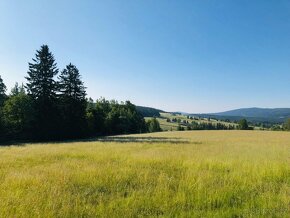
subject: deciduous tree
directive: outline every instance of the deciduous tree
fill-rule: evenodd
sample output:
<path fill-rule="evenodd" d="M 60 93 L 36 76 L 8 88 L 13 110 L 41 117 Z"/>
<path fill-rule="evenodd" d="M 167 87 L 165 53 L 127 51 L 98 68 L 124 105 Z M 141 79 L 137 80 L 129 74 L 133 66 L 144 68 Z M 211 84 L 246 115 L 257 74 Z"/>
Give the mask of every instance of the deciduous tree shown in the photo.
<path fill-rule="evenodd" d="M 241 130 L 245 130 L 249 129 L 248 123 L 246 119 L 243 119 L 239 121 L 239 129 Z"/>

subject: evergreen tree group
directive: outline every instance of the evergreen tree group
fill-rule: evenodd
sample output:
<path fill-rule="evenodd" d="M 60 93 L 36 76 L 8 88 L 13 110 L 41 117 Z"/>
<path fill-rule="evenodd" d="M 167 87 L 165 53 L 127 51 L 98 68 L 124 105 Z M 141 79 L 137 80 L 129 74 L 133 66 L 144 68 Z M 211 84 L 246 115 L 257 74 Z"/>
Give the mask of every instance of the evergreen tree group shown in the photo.
<path fill-rule="evenodd" d="M 70 63 L 60 73 L 53 55 L 50 51 L 48 45 L 43 45 L 36 53 L 29 66 L 26 78 L 26 84 L 20 86 L 16 83 L 10 94 L 6 96 L 6 87 L 0 75 L 0 141 L 11 140 L 53 140 L 79 138 L 99 135 L 103 135 L 146 132 L 147 128 L 143 116 L 139 114 L 135 106 L 128 101 L 120 104 L 116 101 L 110 101 L 102 99 L 95 102 L 91 99 L 86 99 L 86 89 L 76 66 Z"/>

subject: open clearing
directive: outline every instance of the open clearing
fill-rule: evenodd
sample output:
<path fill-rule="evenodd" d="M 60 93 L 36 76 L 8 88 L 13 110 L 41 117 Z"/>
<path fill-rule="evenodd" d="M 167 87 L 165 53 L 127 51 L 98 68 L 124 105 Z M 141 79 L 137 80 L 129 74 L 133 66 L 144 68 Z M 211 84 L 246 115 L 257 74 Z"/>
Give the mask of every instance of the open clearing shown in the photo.
<path fill-rule="evenodd" d="M 97 141 L 42 144 L 30 144 L 0 148 L 0 217 L 127 217 L 145 216 L 222 217 L 289 217 L 290 211 L 290 132 L 250 131 L 186 131 L 184 132 L 167 132 L 104 138 Z"/>
<path fill-rule="evenodd" d="M 204 123 L 210 123 L 214 125 L 215 125 L 218 123 L 228 126 L 230 125 L 235 126 L 238 124 L 230 122 L 226 122 L 218 120 L 211 118 L 210 120 L 206 118 L 196 117 L 193 118 L 195 119 L 190 119 L 185 115 L 171 113 L 165 112 L 161 112 L 160 115 L 160 117 L 156 117 L 156 118 L 160 124 L 161 129 L 164 131 L 176 131 L 178 130 L 178 126 L 184 127 L 186 130 L 187 125 L 193 123 L 191 122 L 195 122 L 199 124 Z M 172 122 L 172 119 L 180 120 L 180 123 L 176 122 Z M 152 119 L 152 117 L 145 117 L 145 121 L 146 120 Z M 183 122 L 185 121 L 189 123 L 188 124 L 184 124 Z M 167 122 L 167 118 L 171 120 L 170 122 Z M 258 128 L 256 127 L 256 129 L 260 129 Z"/>

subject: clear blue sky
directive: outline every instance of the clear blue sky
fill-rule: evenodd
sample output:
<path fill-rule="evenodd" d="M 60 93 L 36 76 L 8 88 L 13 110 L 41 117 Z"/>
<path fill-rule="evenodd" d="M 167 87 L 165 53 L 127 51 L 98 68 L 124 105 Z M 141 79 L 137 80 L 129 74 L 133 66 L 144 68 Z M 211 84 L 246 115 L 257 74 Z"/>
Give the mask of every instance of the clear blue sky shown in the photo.
<path fill-rule="evenodd" d="M 0 74 L 9 88 L 16 82 L 24 82 L 29 62 L 42 44 L 48 44 L 56 59 L 60 69 L 70 62 L 76 65 L 81 73 L 89 95 L 95 99 L 101 96 L 111 99 L 129 100 L 138 105 L 151 106 L 170 111 L 203 112 L 214 112 L 243 107 L 290 107 L 290 1 L 263 0 L 259 1 L 251 0 L 166 0 L 136 0 L 102 1 L 88 0 L 84 1 L 38 0 L 1 0 L 0 7 Z"/>

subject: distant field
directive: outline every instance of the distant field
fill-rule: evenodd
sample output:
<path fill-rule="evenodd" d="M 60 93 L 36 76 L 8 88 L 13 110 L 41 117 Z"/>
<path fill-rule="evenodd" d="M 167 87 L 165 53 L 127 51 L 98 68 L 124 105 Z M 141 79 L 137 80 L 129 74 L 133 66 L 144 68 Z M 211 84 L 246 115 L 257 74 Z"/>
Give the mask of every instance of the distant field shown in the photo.
<path fill-rule="evenodd" d="M 289 217 L 290 211 L 290 132 L 252 131 L 233 131 L 200 131 L 168 132 L 105 138 L 89 142 L 75 142 L 43 144 L 27 144 L 18 146 L 0 147 L 0 217 L 123 217 L 152 216 L 175 217 Z"/>
<path fill-rule="evenodd" d="M 187 116 L 183 115 L 175 115 L 171 113 L 164 112 L 160 112 L 160 117 L 155 118 L 159 121 L 161 129 L 164 131 L 175 131 L 178 129 L 179 123 L 175 122 L 167 122 L 166 118 L 167 119 L 168 117 L 171 121 L 174 117 L 176 119 L 180 119 L 181 121 L 180 125 L 186 129 L 187 126 L 181 122 L 184 121 L 188 121 L 188 123 L 190 123 L 194 120 L 190 119 L 188 119 Z M 218 121 L 214 119 L 210 119 L 210 121 L 206 118 L 200 118 L 194 117 L 196 118 L 195 122 L 200 123 L 210 123 L 214 124 L 218 123 L 225 124 L 226 126 L 230 125 L 237 126 L 237 124 L 229 122 L 219 121 Z M 151 119 L 151 117 L 145 117 L 145 120 Z"/>
<path fill-rule="evenodd" d="M 162 130 L 165 131 L 176 131 L 178 127 L 179 124 L 178 123 L 168 122 L 167 122 L 165 118 L 156 118 L 158 121 Z M 145 120 L 151 119 L 151 117 L 146 117 Z M 183 125 L 182 125 L 180 126 L 187 127 Z"/>

